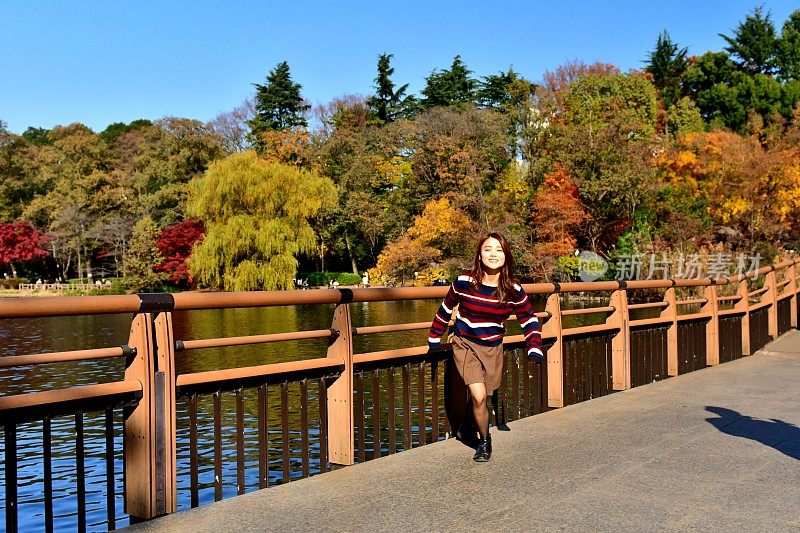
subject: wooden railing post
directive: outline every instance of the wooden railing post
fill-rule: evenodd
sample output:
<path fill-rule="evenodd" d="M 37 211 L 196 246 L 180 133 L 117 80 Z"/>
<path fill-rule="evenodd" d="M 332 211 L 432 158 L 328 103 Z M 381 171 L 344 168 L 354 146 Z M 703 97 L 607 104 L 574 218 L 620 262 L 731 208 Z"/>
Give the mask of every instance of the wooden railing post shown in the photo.
<path fill-rule="evenodd" d="M 353 353 L 352 328 L 349 305 L 345 303 L 336 305 L 331 328 L 339 334 L 329 346 L 327 356 L 343 359 L 344 367 L 339 378 L 327 389 L 328 429 L 328 456 L 331 462 L 342 465 L 352 465 L 354 461 L 353 389 Z"/>
<path fill-rule="evenodd" d="M 704 297 L 707 301 L 700 307 L 700 312 L 705 314 L 710 318 L 706 324 L 706 366 L 718 365 L 720 352 L 719 345 L 719 325 L 717 293 L 717 289 L 716 285 L 711 285 L 704 288 Z"/>
<path fill-rule="evenodd" d="M 172 325 L 172 317 L 170 312 L 161 312 L 155 317 L 156 356 L 157 366 L 155 376 L 155 400 L 157 437 L 156 442 L 157 465 L 156 480 L 156 516 L 177 511 L 177 475 L 176 410 L 175 342 Z"/>
<path fill-rule="evenodd" d="M 672 320 L 667 329 L 667 350 L 668 376 L 677 376 L 679 372 L 678 337 L 677 307 L 675 289 L 671 287 L 665 291 L 664 300 L 668 305 L 660 312 L 660 318 Z"/>
<path fill-rule="evenodd" d="M 631 388 L 630 345 L 630 334 L 627 292 L 624 288 L 612 292 L 609 305 L 615 308 L 614 312 L 609 316 L 606 323 L 610 325 L 615 325 L 619 330 L 615 335 L 612 341 L 612 374 L 614 390 L 626 390 Z"/>
<path fill-rule="evenodd" d="M 796 268 L 794 264 L 792 266 L 788 267 L 785 275 L 789 282 L 784 290 L 786 293 L 791 294 L 790 301 L 790 324 L 792 328 L 798 328 L 797 297 L 797 283 Z"/>
<path fill-rule="evenodd" d="M 132 322 L 128 344 L 135 352 L 126 363 L 125 380 L 138 380 L 142 385 L 142 397 L 132 411 L 125 413 L 124 429 L 125 451 L 124 457 L 125 467 L 125 512 L 131 516 L 132 521 L 149 519 L 156 516 L 155 492 L 156 482 L 155 467 L 156 431 L 154 426 L 155 419 L 154 376 L 155 360 L 152 316 L 148 313 L 140 313 L 135 315 Z"/>
<path fill-rule="evenodd" d="M 772 339 L 776 339 L 778 336 L 778 316 L 777 293 L 777 288 L 776 275 L 774 269 L 766 274 L 765 281 L 765 286 L 769 288 L 762 296 L 761 301 L 765 301 L 770 302 L 771 305 L 768 311 L 768 333 Z"/>
<path fill-rule="evenodd" d="M 545 311 L 551 315 L 542 327 L 542 334 L 543 338 L 555 337 L 555 342 L 546 352 L 548 399 L 548 406 L 555 408 L 564 407 L 564 386 L 563 382 L 564 376 L 563 351 L 562 322 L 560 296 L 557 292 L 548 296 Z"/>
<path fill-rule="evenodd" d="M 142 397 L 133 409 L 125 412 L 124 432 L 125 492 L 125 510 L 130 516 L 133 523 L 176 511 L 177 490 L 176 486 L 175 397 L 174 343 L 170 310 L 174 307 L 174 300 L 171 294 L 151 293 L 138 295 L 141 301 L 139 312 L 133 318 L 128 345 L 136 350 L 126 363 L 125 380 L 139 380 L 142 385 Z"/>
<path fill-rule="evenodd" d="M 750 322 L 749 299 L 749 291 L 747 278 L 739 281 L 737 295 L 741 297 L 738 302 L 734 305 L 734 309 L 743 313 L 741 320 L 741 333 L 742 355 L 751 355 L 750 338 Z"/>

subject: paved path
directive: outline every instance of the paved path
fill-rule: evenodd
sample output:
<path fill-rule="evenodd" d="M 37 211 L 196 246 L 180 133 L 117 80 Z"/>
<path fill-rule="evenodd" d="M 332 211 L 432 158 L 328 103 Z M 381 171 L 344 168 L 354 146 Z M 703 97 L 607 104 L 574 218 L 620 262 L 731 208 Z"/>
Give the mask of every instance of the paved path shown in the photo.
<path fill-rule="evenodd" d="M 493 432 L 495 452 L 490 463 L 478 464 L 471 460 L 472 451 L 453 439 L 285 485 L 240 496 L 133 527 L 140 530 L 202 532 L 302 530 L 340 531 L 511 530 L 570 531 L 800 531 L 800 331 L 792 331 L 754 356 L 511 423 L 509 432 Z"/>

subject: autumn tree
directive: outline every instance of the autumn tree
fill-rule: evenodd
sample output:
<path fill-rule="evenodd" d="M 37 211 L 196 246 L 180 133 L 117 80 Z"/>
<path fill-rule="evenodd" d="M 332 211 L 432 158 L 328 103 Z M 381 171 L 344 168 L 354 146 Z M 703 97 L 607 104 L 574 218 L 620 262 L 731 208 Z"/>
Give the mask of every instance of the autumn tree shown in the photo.
<path fill-rule="evenodd" d="M 165 274 L 155 271 L 154 267 L 163 260 L 159 253 L 157 242 L 159 231 L 157 226 L 151 218 L 145 217 L 137 222 L 133 229 L 129 248 L 125 258 L 124 270 L 125 276 L 123 283 L 128 292 L 154 291 L 158 289 L 165 278 Z"/>
<path fill-rule="evenodd" d="M 185 220 L 179 223 L 164 228 L 161 232 L 156 243 L 158 251 L 163 260 L 155 266 L 154 271 L 166 273 L 170 282 L 180 287 L 188 287 L 192 281 L 187 264 L 187 260 L 191 255 L 194 244 L 203 238 L 205 230 L 203 222 L 196 220 Z"/>
<path fill-rule="evenodd" d="M 571 255 L 577 246 L 577 234 L 589 216 L 580 200 L 578 188 L 570 178 L 565 168 L 557 164 L 553 171 L 546 175 L 542 186 L 531 200 L 529 223 L 532 231 L 533 245 L 523 249 L 523 263 L 529 266 L 531 276 L 538 279 L 548 279 L 555 269 L 558 256 Z"/>
<path fill-rule="evenodd" d="M 35 162 L 37 147 L 29 145 L 24 137 L 13 134 L 7 130 L 4 122 L 0 120 L 0 221 L 13 221 L 20 218 L 25 207 L 33 198 L 37 194 L 43 192 L 44 185 L 37 175 Z"/>
<path fill-rule="evenodd" d="M 262 161 L 253 151 L 248 150 L 213 163 L 203 177 L 193 183 L 187 214 L 204 222 L 206 229 L 205 239 L 196 246 L 188 264 L 193 277 L 200 285 L 223 290 L 280 289 L 292 288 L 298 262 L 296 255 L 313 253 L 316 242 L 316 236 L 308 220 L 324 207 L 336 201 L 336 195 L 333 183 L 315 173 L 279 163 Z"/>
<path fill-rule="evenodd" d="M 787 240 L 796 230 L 800 205 L 800 169 L 797 146 L 782 146 L 766 151 L 757 139 L 726 132 L 711 132 L 686 136 L 674 150 L 663 155 L 659 163 L 669 185 L 686 190 L 705 204 L 708 217 L 716 227 L 729 227 L 738 237 L 738 246 L 754 246 L 759 242 L 776 244 Z"/>
<path fill-rule="evenodd" d="M 0 267 L 9 266 L 12 277 L 17 277 L 17 267 L 22 263 L 42 260 L 50 255 L 44 248 L 49 239 L 33 228 L 27 221 L 17 221 L 9 223 L 0 222 Z"/>
<path fill-rule="evenodd" d="M 120 180 L 133 187 L 136 206 L 141 216 L 151 216 L 160 227 L 180 221 L 185 207 L 189 182 L 203 174 L 211 162 L 221 158 L 224 153 L 222 139 L 205 124 L 196 120 L 174 117 L 165 117 L 134 136 L 135 131 L 126 134 L 125 142 L 132 140 L 134 145 L 128 155 L 130 159 L 130 167 L 124 167 L 130 174 L 120 176 Z"/>
<path fill-rule="evenodd" d="M 606 76 L 586 75 L 571 84 L 564 98 L 564 114 L 553 119 L 544 148 L 552 165 L 561 164 L 579 188 L 581 203 L 587 207 L 589 214 L 582 232 L 583 244 L 593 249 L 611 246 L 622 229 L 632 224 L 639 210 L 649 202 L 655 191 L 655 172 L 650 162 L 655 146 L 653 146 L 657 112 L 657 98 L 655 88 L 644 77 L 637 75 L 622 75 Z"/>
<path fill-rule="evenodd" d="M 441 198 L 427 203 L 423 212 L 415 218 L 414 223 L 401 237 L 387 244 L 378 258 L 376 267 L 370 271 L 370 278 L 379 283 L 399 282 L 409 280 L 416 285 L 428 285 L 440 277 L 448 277 L 447 269 L 442 267 L 441 262 L 469 262 L 475 226 L 471 219 L 447 198 Z M 414 271 L 419 275 L 414 278 Z"/>
<path fill-rule="evenodd" d="M 226 154 L 230 154 L 243 151 L 252 147 L 252 141 L 249 135 L 250 130 L 249 123 L 254 117 L 255 113 L 255 103 L 252 98 L 248 98 L 239 106 L 228 112 L 221 113 L 212 119 L 208 124 L 209 129 L 221 139 L 223 148 Z"/>
<path fill-rule="evenodd" d="M 47 134 L 52 143 L 38 148 L 36 155 L 35 168 L 40 191 L 25 208 L 23 216 L 37 227 L 44 229 L 53 237 L 50 244 L 54 258 L 64 269 L 64 278 L 71 263 L 75 259 L 79 278 L 91 274 L 94 254 L 102 244 L 103 223 L 119 209 L 124 207 L 126 196 L 124 189 L 120 187 L 112 172 L 114 161 L 113 155 L 104 141 L 83 124 L 74 124 L 56 127 Z"/>

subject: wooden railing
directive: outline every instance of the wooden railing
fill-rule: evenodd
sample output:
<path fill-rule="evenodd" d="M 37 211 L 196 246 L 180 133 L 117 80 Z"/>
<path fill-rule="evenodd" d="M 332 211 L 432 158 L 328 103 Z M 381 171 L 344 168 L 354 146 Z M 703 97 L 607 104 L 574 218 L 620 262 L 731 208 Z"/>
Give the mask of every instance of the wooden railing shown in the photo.
<path fill-rule="evenodd" d="M 58 416 L 75 416 L 78 529 L 85 529 L 84 413 L 104 413 L 107 478 L 105 487 L 108 530 L 116 526 L 114 420 L 124 418 L 124 509 L 134 522 L 177 511 L 178 476 L 188 476 L 191 507 L 199 505 L 201 490 L 198 469 L 203 441 L 213 441 L 214 500 L 223 498 L 224 480 L 232 477 L 223 466 L 223 399 L 234 400 L 235 485 L 237 495 L 246 491 L 247 456 L 257 457 L 257 489 L 269 485 L 271 463 L 280 463 L 280 482 L 311 474 L 312 455 L 317 472 L 325 472 L 331 464 L 348 465 L 442 439 L 452 433 L 443 410 L 450 351 L 429 352 L 424 346 L 354 354 L 353 336 L 429 329 L 430 322 L 353 327 L 350 303 L 443 298 L 448 288 L 346 289 L 282 292 L 149 294 L 105 296 L 0 299 L 0 319 L 133 313 L 127 345 L 96 349 L 0 357 L 0 368 L 106 358 L 125 358 L 125 373 L 118 382 L 0 397 L 0 423 L 4 426 L 6 531 L 18 530 L 17 457 L 17 426 L 31 420 L 42 420 L 46 530 L 53 527 L 53 472 L 49 446 L 51 419 Z M 504 380 L 493 400 L 493 422 L 497 424 L 749 355 L 797 324 L 797 282 L 793 260 L 741 276 L 700 280 L 662 280 L 524 285 L 527 294 L 547 295 L 545 310 L 536 315 L 542 320 L 546 363 L 530 363 L 524 355 L 522 335 L 507 336 Z M 329 304 L 336 307 L 330 329 L 209 339 L 177 339 L 172 324 L 173 311 L 314 304 Z M 175 354 L 182 350 L 326 338 L 329 344 L 324 357 L 256 366 L 175 375 Z M 300 467 L 291 463 L 288 398 L 290 389 L 300 397 Z M 608 305 L 586 309 L 562 309 L 561 295 L 575 292 L 608 294 Z M 188 471 L 178 472 L 178 426 L 188 431 Z M 606 318 L 593 326 L 565 327 L 565 318 L 592 313 Z M 664 291 L 659 302 L 629 303 L 630 291 Z M 270 423 L 280 425 L 280 461 L 270 460 Z M 207 427 L 197 421 L 202 399 L 210 399 L 212 412 Z M 255 446 L 246 449 L 245 421 L 256 422 Z M 703 295 L 679 300 L 676 290 L 695 288 Z M 656 317 L 631 319 L 631 312 L 656 312 Z M 735 286 L 735 294 L 718 296 L 719 286 Z M 763 288 L 750 291 L 748 282 L 763 278 Z M 179 405 L 187 407 L 185 418 L 177 419 Z M 255 401 L 253 414 L 246 406 Z"/>

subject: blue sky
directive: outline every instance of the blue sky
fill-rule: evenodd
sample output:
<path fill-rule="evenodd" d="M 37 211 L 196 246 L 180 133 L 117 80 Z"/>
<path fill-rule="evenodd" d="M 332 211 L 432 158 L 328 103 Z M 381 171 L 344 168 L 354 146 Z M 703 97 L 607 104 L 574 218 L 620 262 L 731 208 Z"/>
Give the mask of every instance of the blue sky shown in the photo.
<path fill-rule="evenodd" d="M 654 2 L 636 1 L 529 1 L 351 2 L 168 1 L 4 0 L 0 6 L 0 115 L 12 132 L 20 133 L 29 126 L 49 127 L 78 121 L 99 132 L 113 122 L 171 115 L 206 120 L 240 105 L 278 62 L 286 60 L 310 103 L 324 103 L 344 94 L 371 94 L 379 53 L 394 53 L 395 82 L 410 84 L 411 92 L 419 92 L 431 71 L 448 67 L 457 53 L 478 77 L 512 67 L 530 80 L 539 81 L 544 72 L 573 59 L 610 62 L 625 70 L 641 67 L 643 58 L 652 50 L 660 31 L 666 29 L 678 44 L 689 48 L 690 55 L 725 47 L 719 33 L 729 34 L 758 3 L 751 1 L 727 0 Z M 777 28 L 799 4 L 795 1 L 764 1 Z"/>

